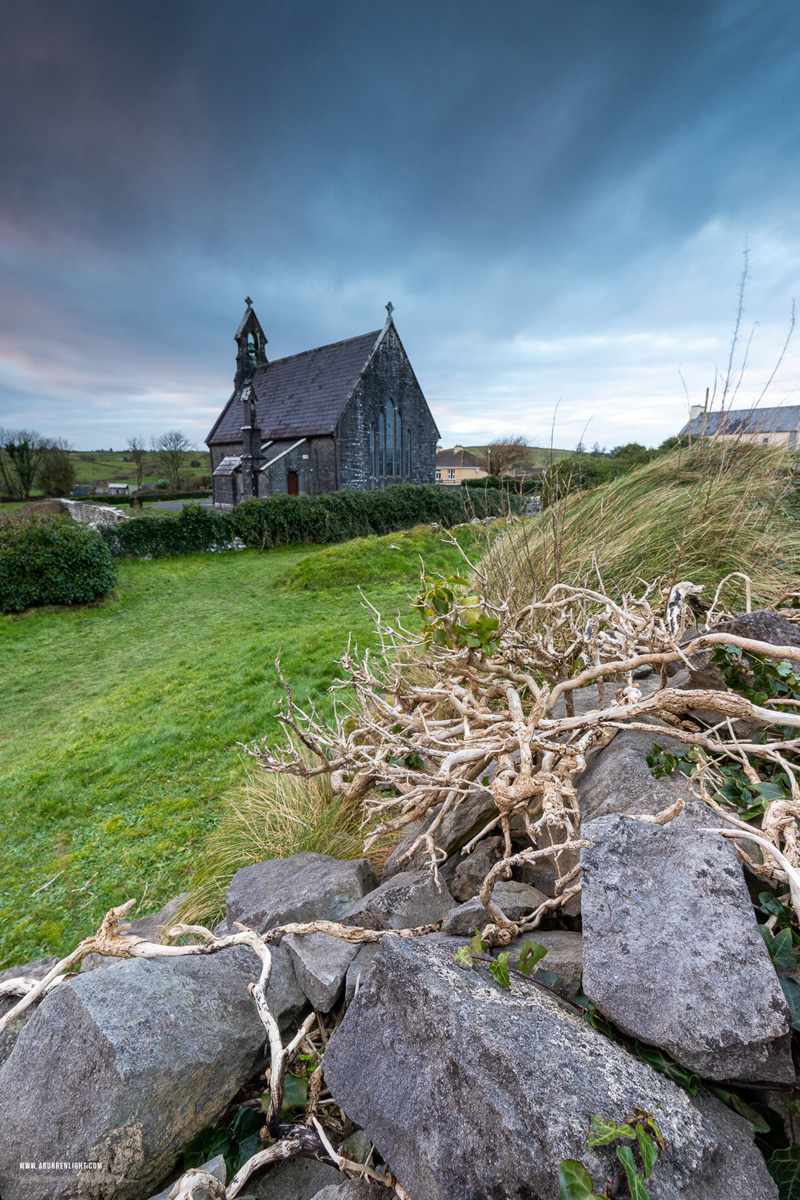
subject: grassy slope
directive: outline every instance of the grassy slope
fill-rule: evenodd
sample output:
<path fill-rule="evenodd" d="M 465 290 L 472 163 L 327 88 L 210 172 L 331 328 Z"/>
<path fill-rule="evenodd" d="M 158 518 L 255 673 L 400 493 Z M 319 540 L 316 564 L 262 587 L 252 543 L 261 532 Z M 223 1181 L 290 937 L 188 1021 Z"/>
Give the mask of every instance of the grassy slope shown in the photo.
<path fill-rule="evenodd" d="M 149 890 L 143 910 L 155 908 L 187 885 L 202 838 L 215 823 L 222 794 L 244 776 L 245 760 L 236 742 L 279 733 L 273 715 L 280 697 L 272 661 L 282 644 L 282 663 L 299 702 L 312 695 L 323 703 L 350 630 L 362 645 L 372 629 L 354 584 L 362 578 L 370 598 L 385 611 L 407 610 L 407 595 L 415 586 L 420 553 L 436 553 L 439 568 L 455 567 L 458 554 L 413 531 L 324 550 L 324 571 L 315 570 L 310 547 L 121 564 L 118 600 L 78 610 L 35 610 L 17 618 L 0 618 L 0 816 L 5 834 L 0 855 L 0 967 L 38 955 L 65 951 L 94 927 L 107 908 Z M 388 580 L 371 581 L 374 563 L 389 560 Z M 31 893 L 62 869 L 64 874 L 34 898 Z M 337 569 L 336 549 L 348 563 L 343 575 Z"/>
<path fill-rule="evenodd" d="M 551 462 L 572 455 L 575 451 L 545 447 L 528 446 L 526 457 L 528 467 L 541 467 L 548 466 Z M 464 447 L 467 451 L 480 457 L 486 457 L 486 445 Z"/>

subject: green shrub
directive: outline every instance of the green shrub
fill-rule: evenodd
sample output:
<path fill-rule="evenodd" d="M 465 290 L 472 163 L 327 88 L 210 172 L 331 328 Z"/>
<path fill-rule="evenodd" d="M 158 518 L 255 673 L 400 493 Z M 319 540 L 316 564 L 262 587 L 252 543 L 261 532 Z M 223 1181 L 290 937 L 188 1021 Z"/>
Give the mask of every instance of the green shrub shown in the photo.
<path fill-rule="evenodd" d="M 319 544 L 342 542 L 358 537 L 378 536 L 432 521 L 448 527 L 478 517 L 503 515 L 508 508 L 517 509 L 516 498 L 492 489 L 476 493 L 457 488 L 404 484 L 369 492 L 343 490 L 316 496 L 279 495 L 246 501 L 231 510 L 220 511 L 191 505 L 169 519 L 141 516 L 119 525 L 100 527 L 112 554 L 118 557 L 156 557 L 231 548 L 235 538 L 249 547 L 261 549 L 306 543 Z"/>
<path fill-rule="evenodd" d="M 504 497 L 495 489 L 467 493 L 464 489 L 427 485 L 400 484 L 388 488 L 371 491 L 344 490 L 315 496 L 275 496 L 245 501 L 226 514 L 236 535 L 249 546 L 263 548 L 308 542 L 318 544 L 344 541 L 357 537 L 378 536 L 428 522 L 450 526 L 478 517 L 502 515 L 506 507 Z"/>
<path fill-rule="evenodd" d="M 67 605 L 90 602 L 108 594 L 116 582 L 116 571 L 107 545 L 99 533 L 64 517 L 48 517 L 38 521 L 13 523 L 0 527 L 0 613 L 20 612 L 36 605 Z"/>
<path fill-rule="evenodd" d="M 214 549 L 230 549 L 233 533 L 224 514 L 200 505 L 187 505 L 177 514 L 153 516 L 144 515 L 113 525 L 100 526 L 100 532 L 111 553 L 116 557 L 151 558 L 202 552 Z"/>

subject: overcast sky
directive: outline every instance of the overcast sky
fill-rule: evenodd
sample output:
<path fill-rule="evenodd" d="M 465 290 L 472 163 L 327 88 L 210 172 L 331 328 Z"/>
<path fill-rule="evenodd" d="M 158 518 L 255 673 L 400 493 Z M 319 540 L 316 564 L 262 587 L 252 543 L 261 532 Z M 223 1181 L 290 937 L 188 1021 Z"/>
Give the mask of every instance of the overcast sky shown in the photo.
<path fill-rule="evenodd" d="M 687 419 L 686 387 L 694 403 L 726 368 L 746 244 L 751 266 L 737 364 L 757 322 L 736 407 L 757 398 L 781 351 L 800 274 L 800 9 L 795 0 L 230 0 L 4 0 L 0 9 L 0 424 L 69 438 L 77 448 L 124 447 L 127 437 L 180 428 L 200 446 L 231 390 L 237 325 L 250 294 L 275 358 L 381 327 L 387 301 L 446 445 L 523 432 L 533 443 L 557 445 L 659 443 Z M 799 403 L 800 335 L 792 342 L 764 403 Z"/>

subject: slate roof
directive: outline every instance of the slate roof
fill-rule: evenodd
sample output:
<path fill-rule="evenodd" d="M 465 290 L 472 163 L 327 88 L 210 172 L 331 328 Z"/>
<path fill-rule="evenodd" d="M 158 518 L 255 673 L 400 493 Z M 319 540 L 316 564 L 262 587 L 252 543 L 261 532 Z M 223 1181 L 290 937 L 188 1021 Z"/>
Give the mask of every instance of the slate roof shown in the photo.
<path fill-rule="evenodd" d="M 257 418 L 264 439 L 280 440 L 331 434 L 355 388 L 383 331 L 379 330 L 356 337 L 267 363 L 257 368 L 250 380 L 255 393 Z M 234 393 L 208 438 L 207 445 L 240 442 L 243 419 L 239 393 Z"/>
<path fill-rule="evenodd" d="M 228 456 L 222 459 L 213 473 L 214 476 L 225 476 L 232 475 L 240 467 L 241 461 L 241 456 Z"/>
<path fill-rule="evenodd" d="M 455 467 L 462 468 L 481 468 L 481 464 L 475 456 L 462 448 L 456 449 L 449 449 L 437 450 L 436 455 L 436 468 L 443 468 L 441 467 L 449 468 Z"/>
<path fill-rule="evenodd" d="M 800 429 L 800 406 L 785 406 L 781 407 L 728 411 L 724 413 L 716 412 L 709 413 L 704 417 L 702 413 L 687 423 L 681 431 L 681 435 L 706 436 L 722 433 L 729 436 L 739 434 L 760 434 L 790 432 Z"/>

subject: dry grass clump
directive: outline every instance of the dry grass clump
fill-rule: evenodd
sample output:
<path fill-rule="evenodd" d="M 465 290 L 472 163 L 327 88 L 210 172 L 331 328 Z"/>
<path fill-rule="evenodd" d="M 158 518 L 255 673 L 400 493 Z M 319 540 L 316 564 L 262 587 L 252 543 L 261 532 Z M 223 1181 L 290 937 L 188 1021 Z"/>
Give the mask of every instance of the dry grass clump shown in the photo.
<path fill-rule="evenodd" d="M 251 863 L 291 856 L 303 851 L 327 854 L 342 859 L 363 857 L 363 811 L 359 801 L 333 795 L 328 774 L 305 778 L 286 775 L 273 775 L 258 771 L 228 796 L 219 824 L 205 843 L 201 867 L 180 917 L 181 921 L 210 925 L 223 918 L 226 891 L 235 872 Z M 376 868 L 382 866 L 392 846 L 376 846 L 368 855 Z"/>
<path fill-rule="evenodd" d="M 521 525 L 492 547 L 483 561 L 491 582 L 492 599 L 523 602 L 544 593 L 555 583 L 603 585 L 609 594 L 617 596 L 643 578 L 661 578 L 666 585 L 685 579 L 709 586 L 735 570 L 746 573 L 753 579 L 753 605 L 767 604 L 796 584 L 800 558 L 800 523 L 790 512 L 791 473 L 787 453 L 767 447 L 711 439 L 663 456 L 587 493 L 572 493 Z M 726 587 L 726 601 L 734 604 L 741 581 L 733 580 Z"/>

